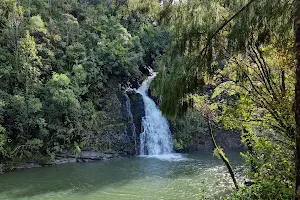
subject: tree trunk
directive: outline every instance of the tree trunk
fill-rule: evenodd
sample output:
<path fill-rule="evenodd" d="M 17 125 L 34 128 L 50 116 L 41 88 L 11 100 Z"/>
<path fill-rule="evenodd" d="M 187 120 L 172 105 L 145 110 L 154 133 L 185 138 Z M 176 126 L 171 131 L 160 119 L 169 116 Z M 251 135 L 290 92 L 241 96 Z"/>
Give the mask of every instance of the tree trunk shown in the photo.
<path fill-rule="evenodd" d="M 295 96 L 295 111 L 296 131 L 295 136 L 296 150 L 295 155 L 296 159 L 295 166 L 295 200 L 300 200 L 300 0 L 295 0 L 294 3 L 294 14 L 295 20 L 294 24 L 295 38 L 295 42 L 296 70 L 296 75 Z"/>
<path fill-rule="evenodd" d="M 29 0 L 28 4 L 29 10 L 28 8 L 29 16 L 31 16 L 31 0 Z"/>
<path fill-rule="evenodd" d="M 212 130 L 211 124 L 210 123 L 208 119 L 207 121 L 209 129 L 210 137 L 211 135 L 212 142 L 215 148 L 218 152 L 218 154 L 222 160 L 225 164 L 232 179 L 236 189 L 240 189 L 239 188 L 238 182 L 236 178 L 232 167 L 228 159 L 225 155 L 225 154 L 216 143 Z"/>

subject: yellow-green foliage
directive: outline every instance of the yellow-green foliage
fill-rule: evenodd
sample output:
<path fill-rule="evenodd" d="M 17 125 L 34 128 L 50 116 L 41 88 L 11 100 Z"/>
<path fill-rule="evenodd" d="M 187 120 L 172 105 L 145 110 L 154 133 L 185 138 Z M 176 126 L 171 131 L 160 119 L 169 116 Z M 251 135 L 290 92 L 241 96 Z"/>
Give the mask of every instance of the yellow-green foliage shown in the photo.
<path fill-rule="evenodd" d="M 293 190 L 293 158 L 295 125 L 293 109 L 295 77 L 294 73 L 293 36 L 293 1 L 272 0 L 258 1 L 195 1 L 183 1 L 167 8 L 164 14 L 165 22 L 170 24 L 173 38 L 171 47 L 161 62 L 160 73 L 155 83 L 156 92 L 161 95 L 163 102 L 161 106 L 164 113 L 171 115 L 181 115 L 190 106 L 196 103 L 189 98 L 189 93 L 200 93 L 199 86 L 206 84 L 216 88 L 205 103 L 214 105 L 217 121 L 227 128 L 244 132 L 243 139 L 248 148 L 245 158 L 249 165 L 249 170 L 253 172 L 248 175 L 255 183 L 252 187 L 245 187 L 238 191 L 232 198 L 241 199 L 291 199 Z M 232 15 L 232 21 L 227 21 Z"/>

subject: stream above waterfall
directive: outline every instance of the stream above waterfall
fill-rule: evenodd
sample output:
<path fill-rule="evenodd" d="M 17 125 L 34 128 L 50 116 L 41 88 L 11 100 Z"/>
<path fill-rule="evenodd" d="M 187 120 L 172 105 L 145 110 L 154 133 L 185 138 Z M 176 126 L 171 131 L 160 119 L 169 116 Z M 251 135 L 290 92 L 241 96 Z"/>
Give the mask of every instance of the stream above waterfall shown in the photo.
<path fill-rule="evenodd" d="M 2 200 L 111 200 L 156 200 L 160 199 L 169 200 L 193 200 L 197 199 L 201 196 L 211 199 L 218 199 L 222 196 L 228 194 L 233 189 L 233 185 L 227 170 L 222 161 L 212 156 L 212 152 L 196 152 L 198 153 L 185 154 L 183 159 L 164 159 L 163 156 L 159 159 L 155 158 L 133 157 L 116 159 L 107 161 L 87 163 L 66 164 L 58 166 L 38 168 L 5 173 L 0 176 L 0 195 Z M 239 153 L 231 152 L 227 154 L 239 176 L 243 165 Z"/>

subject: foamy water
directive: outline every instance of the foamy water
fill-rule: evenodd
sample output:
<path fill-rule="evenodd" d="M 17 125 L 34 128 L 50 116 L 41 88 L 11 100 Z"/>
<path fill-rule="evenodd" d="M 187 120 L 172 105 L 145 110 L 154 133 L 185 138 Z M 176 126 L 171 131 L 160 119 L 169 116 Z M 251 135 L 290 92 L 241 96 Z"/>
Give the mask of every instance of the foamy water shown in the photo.
<path fill-rule="evenodd" d="M 172 154 L 168 154 L 152 155 L 140 155 L 139 157 L 149 158 L 153 158 L 158 159 L 164 161 L 173 161 L 171 162 L 187 161 L 188 159 L 185 155 L 177 153 L 170 153 Z"/>

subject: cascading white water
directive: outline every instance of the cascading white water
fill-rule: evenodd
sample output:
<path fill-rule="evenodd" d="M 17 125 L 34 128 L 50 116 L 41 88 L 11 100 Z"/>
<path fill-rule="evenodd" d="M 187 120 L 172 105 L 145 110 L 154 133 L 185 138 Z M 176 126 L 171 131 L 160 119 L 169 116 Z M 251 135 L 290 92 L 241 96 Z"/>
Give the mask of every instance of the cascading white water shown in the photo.
<path fill-rule="evenodd" d="M 140 155 L 158 155 L 171 154 L 173 151 L 173 144 L 172 140 L 171 133 L 167 119 L 163 116 L 161 112 L 154 102 L 148 95 L 148 89 L 151 82 L 155 77 L 156 75 L 155 73 L 149 77 L 143 82 L 141 86 L 137 91 L 142 95 L 144 103 L 145 109 L 145 115 L 142 120 L 143 131 L 140 135 Z"/>

